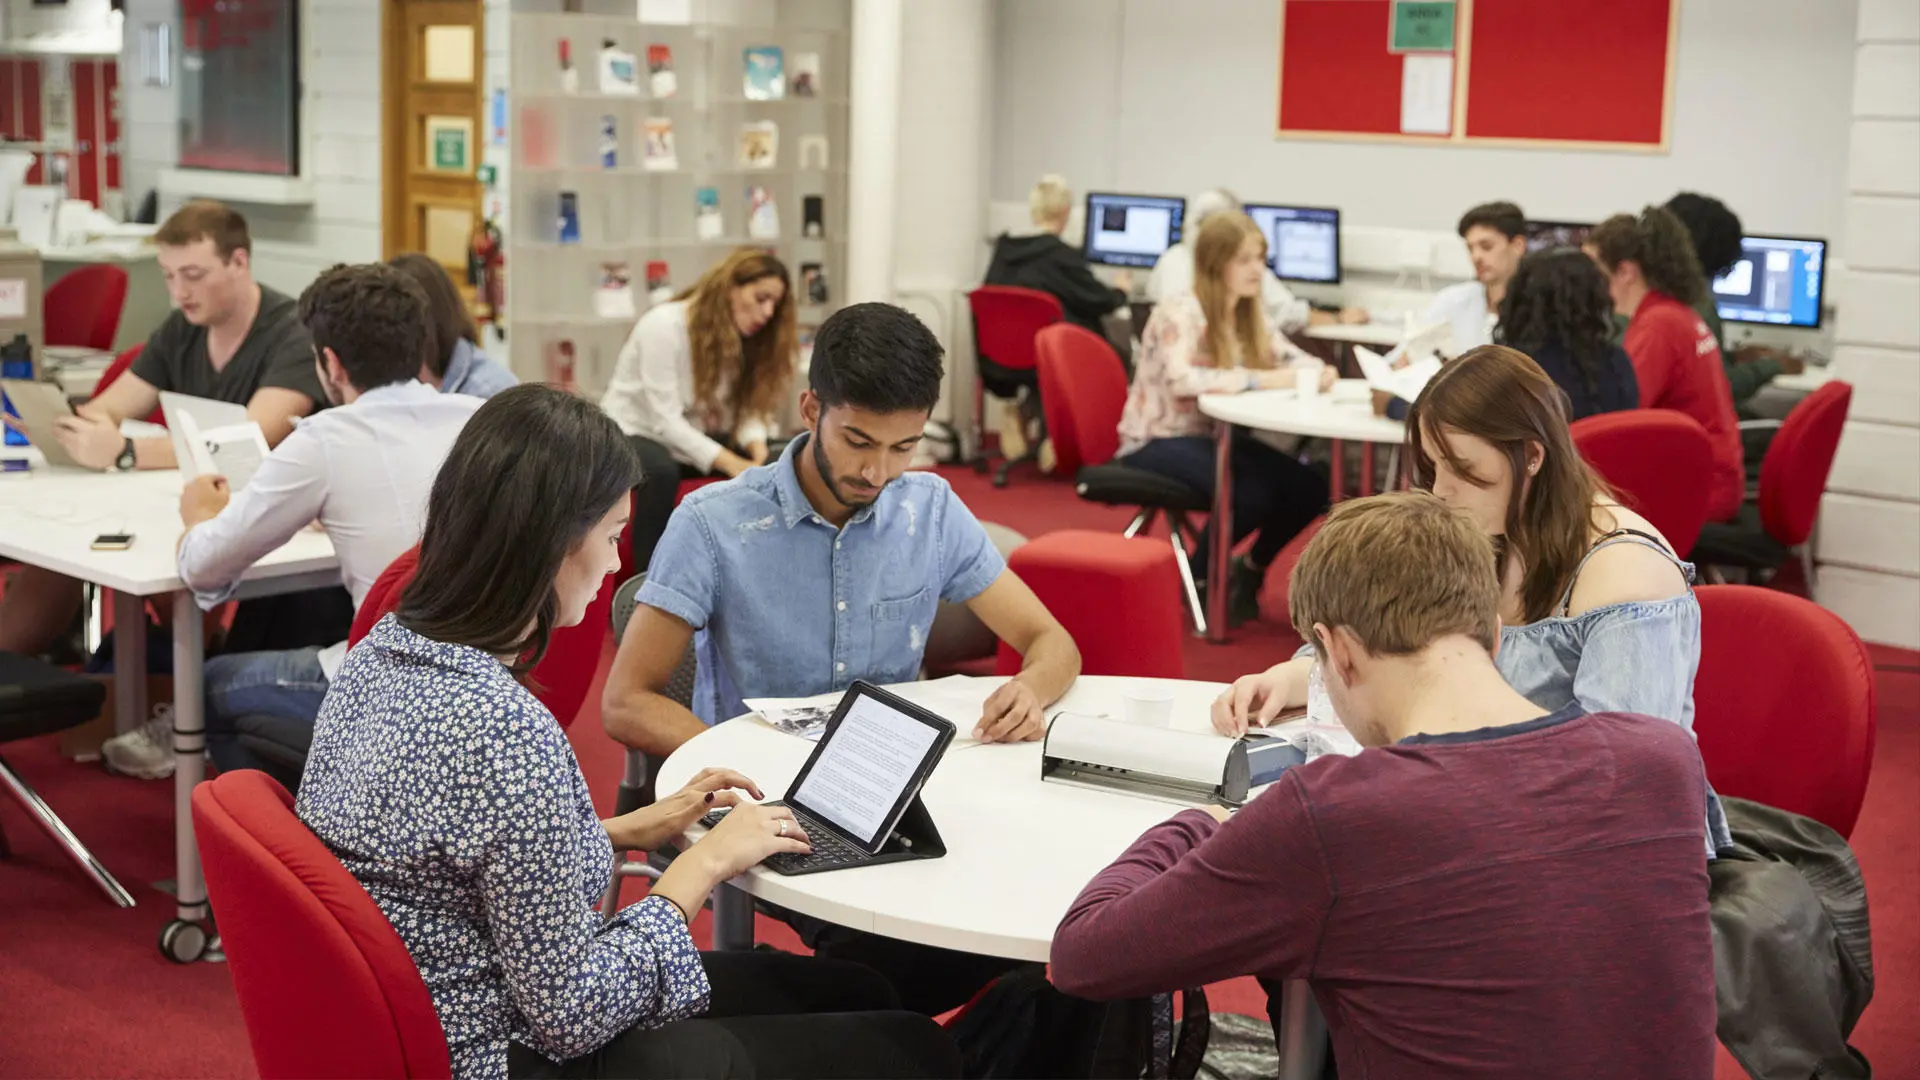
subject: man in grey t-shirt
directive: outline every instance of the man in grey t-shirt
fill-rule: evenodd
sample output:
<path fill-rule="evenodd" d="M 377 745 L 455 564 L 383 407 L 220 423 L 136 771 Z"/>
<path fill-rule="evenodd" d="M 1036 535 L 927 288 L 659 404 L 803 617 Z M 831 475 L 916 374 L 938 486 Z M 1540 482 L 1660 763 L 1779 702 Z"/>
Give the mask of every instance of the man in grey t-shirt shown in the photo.
<path fill-rule="evenodd" d="M 184 205 L 155 232 L 159 263 L 176 309 L 152 336 L 128 371 L 59 424 L 58 441 L 83 465 L 100 470 L 165 469 L 177 467 L 169 438 L 128 438 L 119 432 L 122 419 L 147 417 L 157 406 L 162 389 L 245 405 L 271 446 L 291 432 L 294 420 L 324 404 L 310 338 L 296 317 L 294 301 L 255 282 L 251 272 L 251 243 L 244 217 L 219 203 L 196 201 Z M 77 581 L 38 567 L 22 567 L 0 601 L 0 651 L 43 653 L 71 626 L 82 597 Z"/>

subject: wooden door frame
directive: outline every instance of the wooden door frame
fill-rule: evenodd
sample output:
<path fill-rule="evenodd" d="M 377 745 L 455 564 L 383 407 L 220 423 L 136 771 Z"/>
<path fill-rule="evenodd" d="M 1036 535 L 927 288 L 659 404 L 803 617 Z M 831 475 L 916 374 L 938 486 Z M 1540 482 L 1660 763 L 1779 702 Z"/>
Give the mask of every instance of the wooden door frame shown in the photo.
<path fill-rule="evenodd" d="M 417 164 L 407 100 L 413 80 L 411 43 L 407 37 L 406 0 L 381 0 L 381 84 L 382 244 L 383 259 L 389 259 L 405 250 L 402 239 L 409 223 L 408 179 Z M 476 168 L 485 144 L 487 116 L 485 106 L 486 61 L 484 0 L 472 0 L 479 13 L 474 23 L 474 132 L 469 152 Z M 456 276 L 456 284 L 464 287 L 464 281 Z"/>

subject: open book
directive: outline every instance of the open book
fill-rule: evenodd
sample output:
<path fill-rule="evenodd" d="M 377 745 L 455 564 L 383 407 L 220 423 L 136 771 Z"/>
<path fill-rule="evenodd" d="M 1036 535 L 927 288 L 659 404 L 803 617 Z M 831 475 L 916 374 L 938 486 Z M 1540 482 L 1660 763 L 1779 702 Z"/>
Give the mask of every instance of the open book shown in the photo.
<path fill-rule="evenodd" d="M 1408 402 L 1415 400 L 1428 381 L 1441 370 L 1442 362 L 1433 352 L 1411 353 L 1407 345 L 1399 346 L 1383 356 L 1363 346 L 1353 345 L 1353 351 L 1369 388 L 1389 393 Z"/>
<path fill-rule="evenodd" d="M 203 430 L 190 411 L 182 410 L 178 417 L 178 430 L 188 454 L 179 460 L 179 468 L 187 481 L 210 473 L 226 477 L 232 491 L 237 494 L 249 483 L 270 451 L 258 424 L 250 421 Z"/>

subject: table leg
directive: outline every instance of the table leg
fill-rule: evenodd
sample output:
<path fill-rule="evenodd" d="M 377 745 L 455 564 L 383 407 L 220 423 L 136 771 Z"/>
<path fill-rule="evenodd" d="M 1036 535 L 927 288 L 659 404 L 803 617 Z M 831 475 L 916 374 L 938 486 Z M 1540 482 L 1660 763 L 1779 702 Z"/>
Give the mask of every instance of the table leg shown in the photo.
<path fill-rule="evenodd" d="M 189 963 L 199 959 L 223 960 L 214 932 L 192 823 L 191 800 L 194 789 L 204 777 L 203 653 L 204 646 L 202 614 L 190 593 L 180 592 L 173 597 L 175 801 L 176 827 L 176 919 L 162 931 L 161 951 L 176 962 Z"/>
<path fill-rule="evenodd" d="M 755 932 L 753 898 L 733 885 L 723 883 L 716 888 L 711 898 L 713 914 L 713 947 L 717 950 L 743 951 L 753 949 Z"/>
<path fill-rule="evenodd" d="M 1366 440 L 1363 444 L 1362 457 L 1362 473 L 1360 481 L 1360 496 L 1365 497 L 1374 494 L 1374 443 Z"/>
<path fill-rule="evenodd" d="M 149 717 L 147 695 L 147 627 L 144 599 L 115 589 L 113 593 L 114 614 L 115 692 L 115 725 L 117 734 L 124 734 L 144 724 Z"/>
<path fill-rule="evenodd" d="M 1289 980 L 1283 985 L 1280 1017 L 1274 1018 L 1279 1057 L 1279 1080 L 1316 1080 L 1322 1074 L 1328 1034 L 1325 1021 L 1305 980 Z"/>
<path fill-rule="evenodd" d="M 1225 642 L 1227 635 L 1227 598 L 1233 534 L 1231 457 L 1233 426 L 1225 422 L 1215 421 L 1216 454 L 1214 499 L 1209 524 L 1207 624 L 1204 630 L 1208 640 L 1215 643 Z"/>
<path fill-rule="evenodd" d="M 1330 503 L 1336 503 L 1344 499 L 1344 442 L 1334 438 L 1330 443 Z"/>

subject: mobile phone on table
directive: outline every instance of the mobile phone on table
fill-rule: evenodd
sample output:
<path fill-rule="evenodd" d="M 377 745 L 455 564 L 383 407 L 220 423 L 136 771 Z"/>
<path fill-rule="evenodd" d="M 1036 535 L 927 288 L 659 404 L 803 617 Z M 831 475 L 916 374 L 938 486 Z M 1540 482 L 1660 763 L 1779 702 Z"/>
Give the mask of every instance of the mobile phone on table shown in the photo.
<path fill-rule="evenodd" d="M 92 549 L 98 551 L 124 551 L 130 548 L 134 539 L 133 535 L 129 533 L 104 533 L 95 537 L 91 545 Z"/>

